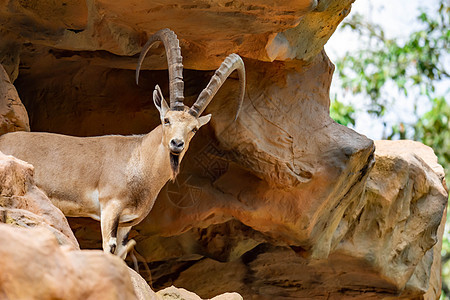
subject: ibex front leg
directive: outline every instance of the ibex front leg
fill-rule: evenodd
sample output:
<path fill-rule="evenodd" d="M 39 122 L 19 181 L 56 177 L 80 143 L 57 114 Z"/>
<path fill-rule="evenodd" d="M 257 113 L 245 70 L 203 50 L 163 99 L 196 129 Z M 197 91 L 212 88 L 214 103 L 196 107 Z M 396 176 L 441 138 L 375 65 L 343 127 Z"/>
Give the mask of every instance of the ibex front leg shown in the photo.
<path fill-rule="evenodd" d="M 119 201 L 108 201 L 101 209 L 101 228 L 102 234 L 103 248 L 104 252 L 115 253 L 117 249 L 117 234 L 120 217 L 122 211 L 121 206 Z"/>

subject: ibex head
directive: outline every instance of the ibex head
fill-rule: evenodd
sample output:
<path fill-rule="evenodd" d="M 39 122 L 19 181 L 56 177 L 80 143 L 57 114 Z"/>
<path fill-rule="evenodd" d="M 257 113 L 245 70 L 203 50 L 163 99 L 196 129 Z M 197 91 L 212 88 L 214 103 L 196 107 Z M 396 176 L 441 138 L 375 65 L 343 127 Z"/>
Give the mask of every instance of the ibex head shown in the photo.
<path fill-rule="evenodd" d="M 174 180 L 179 171 L 179 164 L 188 148 L 190 141 L 200 127 L 208 123 L 211 118 L 211 114 L 204 116 L 200 116 L 229 75 L 235 70 L 238 71 L 240 83 L 240 96 L 235 120 L 237 118 L 243 101 L 245 88 L 245 70 L 243 60 L 236 54 L 232 54 L 227 57 L 216 71 L 205 89 L 201 92 L 196 101 L 190 108 L 183 104 L 184 95 L 183 69 L 181 51 L 177 37 L 174 32 L 168 29 L 162 29 L 151 36 L 143 48 L 141 52 L 136 70 L 136 83 L 138 83 L 139 73 L 143 60 L 148 51 L 153 44 L 160 41 L 164 44 L 168 63 L 169 77 L 170 101 L 170 107 L 166 102 L 158 85 L 155 88 L 153 95 L 153 101 L 159 112 L 163 130 L 162 143 L 168 148 L 170 162 Z"/>
<path fill-rule="evenodd" d="M 179 164 L 189 146 L 189 142 L 200 127 L 208 123 L 211 118 L 211 114 L 200 117 L 196 117 L 189 113 L 189 109 L 183 106 L 183 110 L 175 110 L 169 107 L 162 95 L 160 88 L 156 86 L 153 96 L 153 100 L 160 113 L 160 117 L 163 131 L 162 140 L 163 145 L 167 146 L 169 150 L 169 157 L 174 179 L 179 171 Z"/>

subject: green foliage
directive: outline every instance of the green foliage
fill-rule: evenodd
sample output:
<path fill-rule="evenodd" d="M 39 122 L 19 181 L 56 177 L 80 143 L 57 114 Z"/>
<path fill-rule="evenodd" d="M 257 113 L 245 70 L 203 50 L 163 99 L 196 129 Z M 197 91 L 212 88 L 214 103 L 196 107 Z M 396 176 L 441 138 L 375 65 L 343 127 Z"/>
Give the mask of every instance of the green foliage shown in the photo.
<path fill-rule="evenodd" d="M 433 99 L 433 105 L 430 111 L 424 114 L 415 125 L 416 138 L 425 144 L 433 148 L 438 158 L 440 164 L 445 167 L 447 176 L 446 181 L 450 183 L 450 129 L 449 125 L 450 123 L 450 106 L 443 97 Z"/>
<path fill-rule="evenodd" d="M 404 95 L 412 93 L 429 97 L 433 97 L 436 82 L 449 76 L 443 56 L 448 54 L 450 39 L 449 17 L 450 13 L 448 4 L 441 0 L 438 10 L 437 16 L 430 16 L 423 12 L 419 15 L 418 20 L 423 25 L 423 29 L 412 33 L 406 40 L 388 39 L 383 29 L 378 25 L 366 22 L 361 15 L 356 14 L 348 21 L 343 23 L 343 27 L 351 28 L 359 34 L 361 41 L 368 46 L 354 54 L 349 53 L 336 64 L 338 73 L 343 83 L 343 88 L 355 94 L 361 94 L 369 96 L 371 100 L 371 104 L 367 111 L 377 116 L 383 116 L 386 110 L 395 99 L 391 94 L 386 92 L 387 83 L 392 84 Z"/>
<path fill-rule="evenodd" d="M 354 113 L 355 115 L 355 110 L 352 105 L 347 105 L 341 102 L 335 97 L 334 101 L 331 102 L 330 111 L 330 116 L 338 123 L 345 126 L 349 126 L 350 124 L 354 126 L 355 124 L 355 120 Z"/>

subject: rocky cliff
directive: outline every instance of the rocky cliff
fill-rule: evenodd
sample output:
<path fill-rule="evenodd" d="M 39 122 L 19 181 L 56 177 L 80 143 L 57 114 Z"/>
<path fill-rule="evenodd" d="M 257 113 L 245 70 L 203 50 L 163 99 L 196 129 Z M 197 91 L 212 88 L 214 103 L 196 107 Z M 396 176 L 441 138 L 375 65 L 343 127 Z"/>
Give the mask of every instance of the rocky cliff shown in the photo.
<path fill-rule="evenodd" d="M 229 78 L 206 110 L 213 115 L 211 123 L 196 135 L 183 162 L 177 181 L 164 187 L 148 217 L 133 230 L 141 273 L 156 290 L 173 285 L 193 291 L 205 299 L 226 292 L 238 292 L 246 299 L 297 299 L 301 298 L 340 299 L 344 298 L 377 299 L 393 297 L 435 299 L 440 293 L 440 247 L 448 195 L 443 182 L 443 172 L 430 148 L 415 142 L 374 142 L 352 130 L 337 124 L 329 117 L 329 88 L 334 67 L 322 47 L 350 10 L 352 1 L 323 0 L 273 1 L 143 1 L 60 0 L 56 1 L 0 1 L 0 59 L 5 69 L 0 95 L 14 92 L 13 82 L 29 115 L 31 130 L 86 136 L 106 134 L 144 134 L 161 122 L 150 97 L 156 83 L 168 94 L 167 62 L 162 47 L 153 47 L 145 60 L 139 86 L 134 83 L 134 70 L 139 52 L 150 34 L 167 26 L 178 34 L 183 55 L 186 105 L 192 103 L 225 57 L 234 52 L 242 56 L 246 65 L 247 83 L 244 104 L 239 118 L 234 121 L 238 82 L 235 77 Z M 16 95 L 0 98 L 1 131 L 28 130 L 28 119 Z M 70 219 L 70 225 L 83 248 L 100 248 L 99 224 L 87 219 Z"/>

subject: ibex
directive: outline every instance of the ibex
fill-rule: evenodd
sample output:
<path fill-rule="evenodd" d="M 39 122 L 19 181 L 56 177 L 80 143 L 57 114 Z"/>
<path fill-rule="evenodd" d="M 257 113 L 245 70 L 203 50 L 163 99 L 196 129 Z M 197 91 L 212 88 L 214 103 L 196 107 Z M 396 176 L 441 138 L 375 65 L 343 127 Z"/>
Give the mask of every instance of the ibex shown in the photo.
<path fill-rule="evenodd" d="M 151 36 L 141 51 L 136 70 L 136 83 L 138 84 L 139 73 L 143 60 L 151 46 L 157 42 L 162 42 L 165 48 L 167 58 L 169 75 L 170 107 L 166 102 L 158 85 L 153 92 L 153 101 L 160 114 L 161 124 L 148 134 L 139 136 L 128 136 L 112 135 L 93 137 L 75 137 L 50 133 L 24 132 L 9 133 L 0 137 L 0 151 L 28 162 L 34 165 L 36 184 L 45 191 L 54 204 L 67 216 L 76 217 L 90 217 L 101 222 L 101 229 L 104 251 L 114 253 L 125 259 L 128 236 L 131 227 L 139 223 L 148 215 L 161 189 L 170 179 L 174 180 L 179 171 L 180 163 L 188 148 L 192 138 L 199 128 L 210 121 L 212 115 L 200 116 L 229 75 L 237 69 L 240 83 L 237 117 L 244 97 L 245 81 L 245 69 L 242 59 L 236 54 L 229 55 L 217 70 L 206 87 L 200 94 L 191 108 L 183 105 L 184 95 L 183 69 L 181 51 L 177 37 L 174 32 L 168 29 L 162 29 Z"/>

